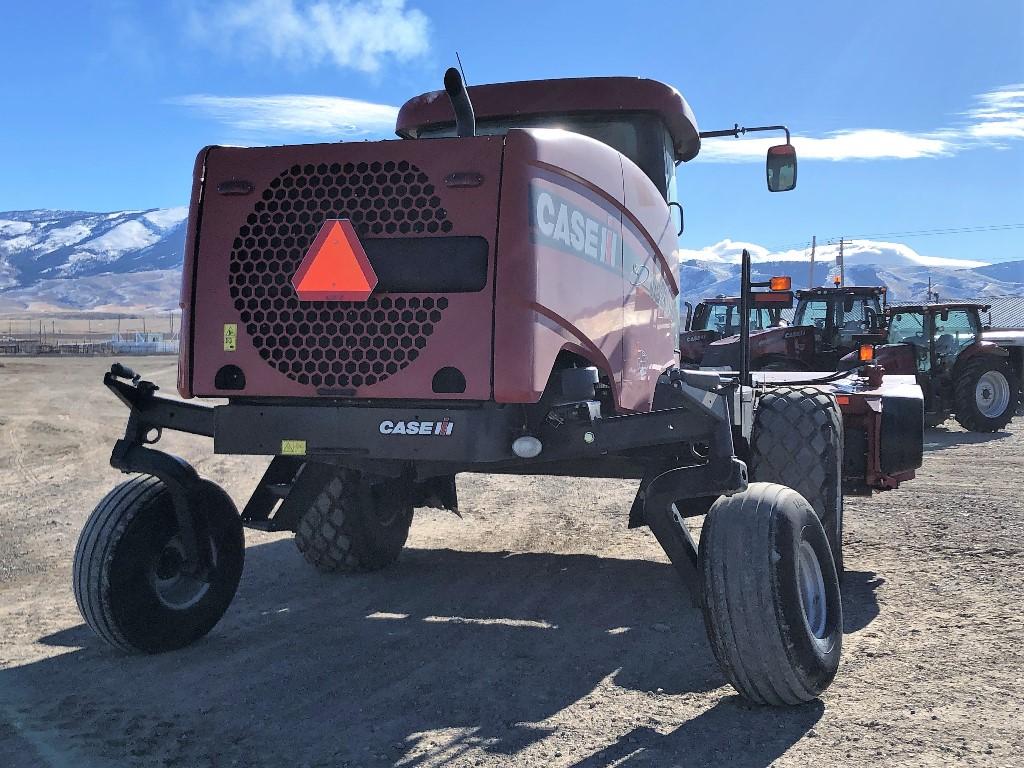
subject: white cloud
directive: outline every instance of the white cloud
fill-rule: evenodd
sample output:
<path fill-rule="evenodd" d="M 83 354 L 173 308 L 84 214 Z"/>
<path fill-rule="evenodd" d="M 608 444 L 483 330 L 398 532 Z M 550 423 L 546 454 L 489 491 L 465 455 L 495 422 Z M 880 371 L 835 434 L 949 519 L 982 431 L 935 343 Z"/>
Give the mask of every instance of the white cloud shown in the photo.
<path fill-rule="evenodd" d="M 1002 87 L 976 96 L 978 106 L 964 113 L 965 120 L 959 125 L 927 132 L 914 132 L 876 128 L 835 131 L 820 137 L 794 135 L 792 141 L 800 158 L 836 161 L 925 158 L 951 156 L 965 150 L 982 146 L 1004 148 L 1010 140 L 1024 138 L 1024 83 Z M 778 139 L 735 139 L 726 137 L 703 140 L 699 159 L 709 162 L 762 162 L 769 146 L 779 143 Z"/>
<path fill-rule="evenodd" d="M 888 129 L 862 129 L 834 132 L 820 138 L 795 135 L 792 140 L 800 159 L 817 159 L 837 161 L 854 160 L 905 159 L 953 155 L 957 148 L 949 139 L 934 135 L 916 135 Z M 769 146 L 780 143 L 779 139 L 764 139 L 742 140 L 727 139 L 717 140 L 709 139 L 703 141 L 699 157 L 703 160 L 714 162 L 741 162 L 756 161 L 763 162 Z"/>
<path fill-rule="evenodd" d="M 999 139 L 1024 139 L 1024 84 L 1016 84 L 991 91 L 977 97 L 980 105 L 966 114 L 973 121 L 968 127 L 969 134 L 979 139 L 995 141 Z"/>
<path fill-rule="evenodd" d="M 229 97 L 198 94 L 174 99 L 174 103 L 197 109 L 231 128 L 250 135 L 278 137 L 289 134 L 298 134 L 324 138 L 348 138 L 364 136 L 381 136 L 393 133 L 398 111 L 396 107 L 341 97 L 306 95 L 278 95 L 243 97 Z"/>
<path fill-rule="evenodd" d="M 190 31 L 196 41 L 221 52 L 242 52 L 250 58 L 271 59 L 302 68 L 329 63 L 337 66 L 371 73 L 380 70 L 384 58 L 391 57 L 403 61 L 425 54 L 429 49 L 429 20 L 420 10 L 406 8 L 404 0 L 230 0 L 216 3 L 194 3 L 190 15 Z"/>

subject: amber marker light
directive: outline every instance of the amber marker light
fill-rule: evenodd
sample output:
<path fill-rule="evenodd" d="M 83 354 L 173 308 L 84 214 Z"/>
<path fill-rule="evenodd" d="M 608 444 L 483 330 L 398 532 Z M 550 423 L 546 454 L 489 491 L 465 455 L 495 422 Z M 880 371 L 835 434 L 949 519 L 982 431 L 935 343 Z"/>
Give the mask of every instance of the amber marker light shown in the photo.
<path fill-rule="evenodd" d="M 781 276 L 779 277 L 774 277 L 770 278 L 770 291 L 787 291 L 791 289 L 791 277 L 787 276 Z"/>
<path fill-rule="evenodd" d="M 859 358 L 861 362 L 871 362 L 874 358 L 874 348 L 872 344 L 861 344 L 859 348 Z"/>

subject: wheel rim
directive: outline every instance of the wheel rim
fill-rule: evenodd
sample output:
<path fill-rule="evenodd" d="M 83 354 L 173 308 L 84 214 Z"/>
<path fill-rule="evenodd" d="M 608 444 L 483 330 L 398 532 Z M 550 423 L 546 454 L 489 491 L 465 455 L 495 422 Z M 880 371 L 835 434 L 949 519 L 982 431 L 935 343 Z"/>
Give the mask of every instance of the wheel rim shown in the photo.
<path fill-rule="evenodd" d="M 798 568 L 798 576 L 801 606 L 805 620 L 810 631 L 817 639 L 824 639 L 826 634 L 827 612 L 826 595 L 823 574 L 815 551 L 807 541 L 801 541 Z"/>
<path fill-rule="evenodd" d="M 1010 395 L 1009 383 L 1004 375 L 997 371 L 987 371 L 979 379 L 976 385 L 975 393 L 978 410 L 986 417 L 991 418 L 1001 416 L 1009 405 Z"/>
<path fill-rule="evenodd" d="M 164 606 L 173 610 L 184 610 L 193 606 L 203 599 L 210 589 L 210 580 L 184 571 L 185 555 L 184 547 L 179 536 L 175 535 L 154 559 L 150 571 L 150 581 L 159 600 Z M 217 559 L 216 547 L 211 539 L 210 544 L 211 563 L 215 567 Z"/>

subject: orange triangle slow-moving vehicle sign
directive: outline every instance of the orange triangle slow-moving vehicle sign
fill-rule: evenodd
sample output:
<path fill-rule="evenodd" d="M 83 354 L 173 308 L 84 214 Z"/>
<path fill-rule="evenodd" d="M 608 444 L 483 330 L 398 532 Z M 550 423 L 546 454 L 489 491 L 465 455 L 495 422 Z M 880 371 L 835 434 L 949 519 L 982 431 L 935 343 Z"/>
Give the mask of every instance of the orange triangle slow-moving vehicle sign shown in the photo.
<path fill-rule="evenodd" d="M 292 278 L 292 284 L 300 301 L 365 301 L 377 284 L 377 277 L 350 221 L 346 219 L 326 220 Z"/>

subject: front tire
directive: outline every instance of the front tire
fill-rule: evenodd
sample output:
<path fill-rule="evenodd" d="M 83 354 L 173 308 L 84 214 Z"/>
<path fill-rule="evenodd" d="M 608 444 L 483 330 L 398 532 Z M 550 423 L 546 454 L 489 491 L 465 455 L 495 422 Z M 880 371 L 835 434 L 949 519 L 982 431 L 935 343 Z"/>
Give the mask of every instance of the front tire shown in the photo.
<path fill-rule="evenodd" d="M 818 515 L 825 530 L 837 571 L 842 576 L 844 569 L 842 537 L 843 531 L 842 459 L 843 444 L 842 415 L 834 396 L 812 387 L 776 387 L 765 392 L 760 399 L 751 434 L 750 449 L 750 475 L 752 480 L 775 483 L 794 489 L 807 500 Z"/>
<path fill-rule="evenodd" d="M 413 515 L 413 507 L 399 498 L 394 498 L 381 487 L 370 487 L 363 481 L 344 480 L 339 476 L 328 481 L 314 503 L 300 518 L 296 532 L 296 544 L 305 559 L 319 571 L 327 573 L 341 572 L 346 573 L 379 570 L 395 562 L 406 542 Z"/>
<path fill-rule="evenodd" d="M 244 537 L 238 513 L 230 497 L 216 485 L 204 479 L 195 490 L 193 516 L 197 532 L 209 550 L 212 567 L 203 575 L 190 575 L 182 569 L 183 551 L 170 490 L 158 478 L 140 475 L 118 485 L 100 502 L 87 521 L 77 545 L 73 565 L 73 589 L 78 607 L 87 624 L 106 642 L 127 652 L 157 653 L 185 647 L 207 634 L 221 618 L 236 593 L 244 562 Z"/>
<path fill-rule="evenodd" d="M 831 684 L 839 665 L 842 642 L 842 610 L 839 583 L 825 533 L 813 508 L 796 491 L 776 484 L 752 483 L 744 493 L 718 499 L 708 514 L 700 536 L 699 565 L 704 591 L 704 619 L 712 650 L 728 680 L 739 693 L 754 702 L 771 705 L 797 705 L 816 698 Z"/>
<path fill-rule="evenodd" d="M 966 362 L 956 377 L 954 391 L 956 421 L 967 430 L 978 432 L 992 432 L 1002 430 L 1010 423 L 1020 401 L 1020 384 L 1012 368 L 1006 360 L 989 355 L 984 355 Z"/>

